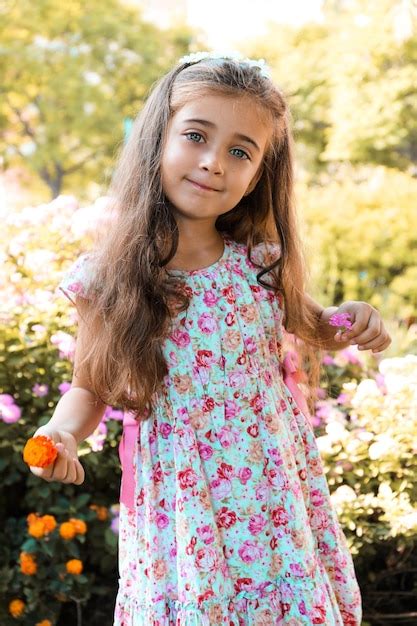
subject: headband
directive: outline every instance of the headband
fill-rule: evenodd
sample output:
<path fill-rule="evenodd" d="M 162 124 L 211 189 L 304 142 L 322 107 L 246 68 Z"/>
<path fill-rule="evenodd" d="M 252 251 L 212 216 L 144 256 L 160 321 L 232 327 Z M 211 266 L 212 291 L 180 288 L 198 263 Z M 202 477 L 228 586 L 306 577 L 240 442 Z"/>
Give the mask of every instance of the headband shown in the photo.
<path fill-rule="evenodd" d="M 264 59 L 253 60 L 255 59 L 246 58 L 238 52 L 234 51 L 225 52 L 215 51 L 207 52 L 209 51 L 202 51 L 191 53 L 180 58 L 178 63 L 191 65 L 203 61 L 208 60 L 221 63 L 224 60 L 230 60 L 251 67 L 258 69 L 260 74 L 265 78 L 271 79 L 270 69 Z"/>

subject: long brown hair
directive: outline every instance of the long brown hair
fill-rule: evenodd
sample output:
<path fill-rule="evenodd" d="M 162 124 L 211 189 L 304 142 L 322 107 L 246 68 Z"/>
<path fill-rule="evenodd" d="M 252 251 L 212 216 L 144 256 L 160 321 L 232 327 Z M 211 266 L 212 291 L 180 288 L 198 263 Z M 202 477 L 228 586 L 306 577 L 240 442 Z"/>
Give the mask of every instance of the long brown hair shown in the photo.
<path fill-rule="evenodd" d="M 236 241 L 247 245 L 249 259 L 254 245 L 267 241 L 280 243 L 281 259 L 263 268 L 259 266 L 258 281 L 268 287 L 268 281 L 264 282 L 265 273 L 272 276 L 273 290 L 282 293 L 285 306 L 285 326 L 307 342 L 314 337 L 317 321 L 304 304 L 306 267 L 299 238 L 293 194 L 293 165 L 290 114 L 284 97 L 278 88 L 256 68 L 244 63 L 225 59 L 179 65 L 162 78 L 154 87 L 144 107 L 137 117 L 128 141 L 122 150 L 109 193 L 113 201 L 113 222 L 105 236 L 99 236 L 94 256 L 96 285 L 94 304 L 89 313 L 92 331 L 85 363 L 93 391 L 104 403 L 133 411 L 142 421 L 150 415 L 154 400 L 168 372 L 162 349 L 162 342 L 169 332 L 173 311 L 172 302 L 179 302 L 179 309 L 187 308 L 188 300 L 178 281 L 168 274 L 165 267 L 176 253 L 179 238 L 177 225 L 161 184 L 160 165 L 168 123 L 172 115 L 190 99 L 209 93 L 232 97 L 253 98 L 254 103 L 270 120 L 272 131 L 259 180 L 252 192 L 242 198 L 236 207 L 217 219 L 216 228 Z M 307 357 L 313 388 L 317 381 L 318 361 L 306 342 L 301 348 Z"/>

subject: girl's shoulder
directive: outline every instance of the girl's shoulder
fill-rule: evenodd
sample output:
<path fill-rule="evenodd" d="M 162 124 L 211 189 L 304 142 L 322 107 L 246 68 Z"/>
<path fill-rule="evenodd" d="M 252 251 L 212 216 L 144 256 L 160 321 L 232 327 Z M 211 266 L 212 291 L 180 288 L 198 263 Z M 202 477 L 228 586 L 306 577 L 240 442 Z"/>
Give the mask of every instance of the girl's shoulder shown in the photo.
<path fill-rule="evenodd" d="M 86 299 L 91 298 L 94 285 L 94 279 L 95 275 L 93 254 L 88 252 L 80 255 L 69 267 L 62 276 L 57 288 L 60 291 L 73 303 L 73 296 L 80 296 Z"/>

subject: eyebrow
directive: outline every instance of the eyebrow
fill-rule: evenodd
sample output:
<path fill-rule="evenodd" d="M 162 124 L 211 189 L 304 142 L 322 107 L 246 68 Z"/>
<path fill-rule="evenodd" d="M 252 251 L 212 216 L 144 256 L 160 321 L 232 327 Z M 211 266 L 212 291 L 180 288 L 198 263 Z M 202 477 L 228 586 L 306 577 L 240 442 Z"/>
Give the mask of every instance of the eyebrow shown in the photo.
<path fill-rule="evenodd" d="M 212 122 L 202 119 L 193 118 L 184 120 L 184 123 L 198 123 L 205 126 L 212 128 L 216 128 L 216 125 Z M 236 138 L 246 142 L 253 145 L 260 152 L 260 148 L 255 140 L 248 136 L 240 133 L 234 133 Z"/>

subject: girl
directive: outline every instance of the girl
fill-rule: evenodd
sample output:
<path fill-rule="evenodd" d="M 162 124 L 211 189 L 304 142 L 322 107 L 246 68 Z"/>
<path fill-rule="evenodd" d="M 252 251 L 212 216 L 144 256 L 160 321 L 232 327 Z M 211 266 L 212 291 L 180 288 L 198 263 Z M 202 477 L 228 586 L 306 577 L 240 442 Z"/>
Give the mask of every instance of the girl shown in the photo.
<path fill-rule="evenodd" d="M 377 311 L 364 302 L 350 302 L 324 309 L 305 293 L 303 264 L 294 211 L 292 145 L 287 104 L 260 61 L 204 53 L 185 58 L 157 84 L 135 123 L 112 182 L 114 222 L 92 254 L 81 257 L 60 285 L 66 295 L 76 297 L 79 323 L 72 389 L 62 397 L 49 423 L 38 430 L 58 443 L 59 455 L 52 468 L 31 470 L 44 479 L 80 484 L 85 474 L 77 457 L 77 444 L 94 432 L 108 403 L 126 410 L 124 439 L 121 448 L 123 471 L 120 517 L 120 583 L 114 618 L 115 626 L 294 625 L 358 626 L 361 621 L 361 601 L 350 553 L 332 507 L 321 461 L 306 411 L 300 411 L 283 379 L 282 337 L 284 328 L 303 340 L 314 379 L 314 351 L 321 347 L 336 349 L 352 343 L 375 352 L 385 349 L 391 342 Z M 350 333 L 335 333 L 327 322 L 334 312 L 349 314 L 353 323 Z"/>

